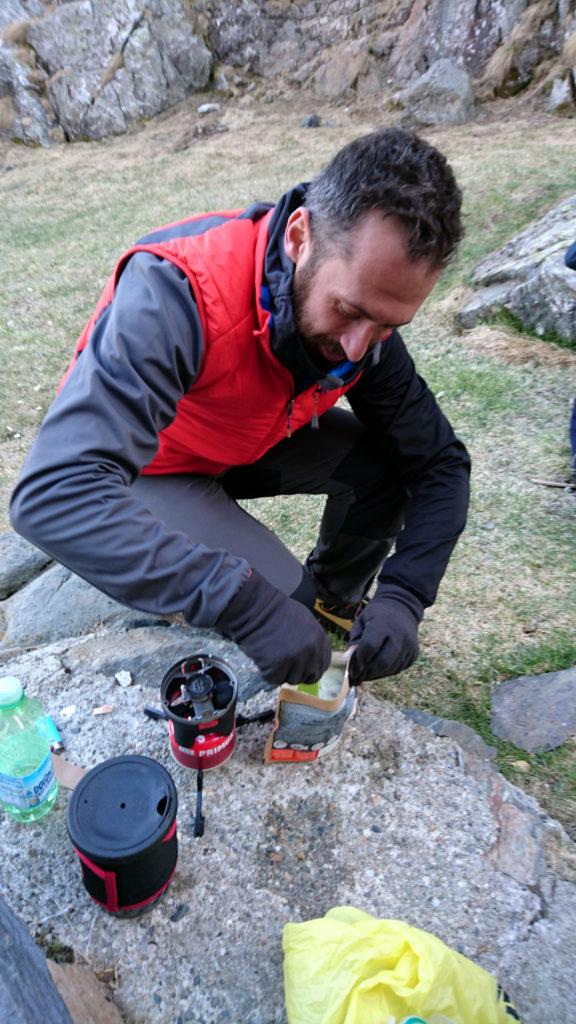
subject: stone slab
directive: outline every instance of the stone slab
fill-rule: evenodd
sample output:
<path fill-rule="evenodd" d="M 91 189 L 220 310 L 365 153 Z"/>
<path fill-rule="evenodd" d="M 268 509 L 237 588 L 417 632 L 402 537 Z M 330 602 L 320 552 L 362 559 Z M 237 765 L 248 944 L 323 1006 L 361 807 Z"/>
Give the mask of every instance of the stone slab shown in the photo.
<path fill-rule="evenodd" d="M 522 676 L 496 685 L 492 691 L 492 728 L 495 735 L 514 744 L 518 747 L 532 753 L 547 751 L 556 748 L 576 733 L 576 666 L 562 671 L 546 673 L 534 676 Z"/>
<path fill-rule="evenodd" d="M 52 561 L 51 557 L 11 530 L 0 532 L 0 600 L 9 597 L 39 573 Z"/>
<path fill-rule="evenodd" d="M 104 624 L 122 626 L 134 625 L 151 617 L 144 613 L 129 609 L 110 598 L 61 565 L 55 564 L 3 602 L 0 602 L 0 616 L 4 621 L 3 631 L 0 631 L 0 650 L 41 644 L 61 638 L 92 632 L 96 627 Z"/>

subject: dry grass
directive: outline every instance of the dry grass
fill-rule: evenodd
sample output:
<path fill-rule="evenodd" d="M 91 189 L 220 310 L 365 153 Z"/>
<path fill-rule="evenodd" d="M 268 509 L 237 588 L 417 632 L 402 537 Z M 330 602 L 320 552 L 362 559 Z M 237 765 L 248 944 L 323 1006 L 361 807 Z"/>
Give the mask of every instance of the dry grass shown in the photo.
<path fill-rule="evenodd" d="M 553 16 L 556 12 L 556 0 L 538 0 L 524 11 L 508 36 L 494 52 L 488 61 L 479 82 L 480 90 L 495 93 L 499 93 L 509 81 L 515 66 L 517 56 L 526 44 L 530 42 L 537 33 L 545 20 Z"/>
<path fill-rule="evenodd" d="M 562 60 L 566 69 L 570 69 L 576 67 L 576 31 L 574 31 L 567 39 L 563 47 L 562 54 L 561 53 Z"/>
<path fill-rule="evenodd" d="M 576 662 L 573 628 L 576 589 L 572 567 L 574 497 L 530 484 L 530 477 L 560 477 L 568 468 L 567 424 L 573 389 L 574 354 L 506 329 L 481 327 L 460 337 L 453 330 L 453 313 L 463 302 L 475 263 L 576 188 L 572 125 L 541 115 L 530 120 L 472 124 L 428 134 L 447 153 L 465 190 L 467 236 L 460 257 L 406 336 L 418 365 L 474 457 L 473 497 L 468 527 L 451 562 L 436 605 L 427 615 L 422 630 L 422 658 L 411 671 L 378 685 L 392 699 L 466 721 L 491 742 L 489 706 L 491 684 L 515 672 L 549 670 Z M 295 181 L 307 179 L 343 142 L 374 127 L 382 115 L 364 107 L 319 109 L 336 127 L 311 131 L 298 128 L 300 118 L 311 110 L 303 95 L 273 105 L 231 101 L 217 117 L 230 131 L 178 149 L 178 140 L 194 138 L 196 99 L 154 121 L 135 136 L 44 151 L 8 146 L 0 162 L 0 198 L 3 208 L 0 266 L 0 348 L 3 370 L 0 381 L 0 527 L 7 524 L 7 500 L 25 455 L 80 331 L 118 254 L 143 231 L 195 211 L 247 204 L 258 198 L 273 198 Z M 530 789 L 568 825 L 573 820 L 576 795 L 576 747 L 567 743 L 554 754 L 536 758 L 498 743 L 500 765 L 518 784 Z M 303 558 L 314 542 L 322 504 L 318 498 L 255 501 L 251 507 Z"/>

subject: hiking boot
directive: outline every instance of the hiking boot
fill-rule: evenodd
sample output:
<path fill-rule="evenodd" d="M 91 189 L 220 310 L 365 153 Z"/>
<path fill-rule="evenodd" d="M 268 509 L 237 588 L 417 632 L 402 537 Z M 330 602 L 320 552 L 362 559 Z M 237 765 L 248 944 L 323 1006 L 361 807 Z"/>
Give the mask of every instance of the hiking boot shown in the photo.
<path fill-rule="evenodd" d="M 364 599 L 354 603 L 328 603 L 317 597 L 314 607 L 313 613 L 318 621 L 326 628 L 345 638 L 349 636 L 353 623 L 368 602 Z"/>

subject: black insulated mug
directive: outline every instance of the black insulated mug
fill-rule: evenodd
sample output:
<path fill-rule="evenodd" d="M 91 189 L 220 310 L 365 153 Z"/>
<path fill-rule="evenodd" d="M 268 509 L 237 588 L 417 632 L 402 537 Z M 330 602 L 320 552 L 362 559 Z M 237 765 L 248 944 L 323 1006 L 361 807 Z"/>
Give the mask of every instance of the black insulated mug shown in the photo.
<path fill-rule="evenodd" d="M 91 897 L 107 911 L 118 916 L 135 917 L 149 910 L 167 889 L 174 873 L 177 861 L 177 835 L 176 831 L 177 791 L 171 775 L 160 763 L 148 757 L 127 755 L 110 759 L 96 766 L 83 777 L 74 790 L 68 806 L 67 825 L 69 837 L 80 860 L 84 885 Z"/>

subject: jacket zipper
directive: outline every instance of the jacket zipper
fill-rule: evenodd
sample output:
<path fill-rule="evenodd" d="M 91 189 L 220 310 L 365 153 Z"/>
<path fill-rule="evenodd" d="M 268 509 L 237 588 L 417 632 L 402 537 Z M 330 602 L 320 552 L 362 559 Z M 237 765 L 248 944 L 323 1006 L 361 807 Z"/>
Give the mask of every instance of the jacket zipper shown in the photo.
<path fill-rule="evenodd" d="M 312 408 L 313 412 L 312 416 L 311 425 L 312 429 L 318 429 L 319 427 L 318 408 L 320 395 L 322 392 L 320 385 L 316 385 L 314 389 L 313 396 L 313 403 Z"/>

